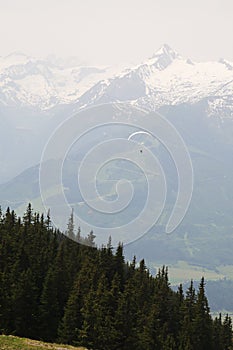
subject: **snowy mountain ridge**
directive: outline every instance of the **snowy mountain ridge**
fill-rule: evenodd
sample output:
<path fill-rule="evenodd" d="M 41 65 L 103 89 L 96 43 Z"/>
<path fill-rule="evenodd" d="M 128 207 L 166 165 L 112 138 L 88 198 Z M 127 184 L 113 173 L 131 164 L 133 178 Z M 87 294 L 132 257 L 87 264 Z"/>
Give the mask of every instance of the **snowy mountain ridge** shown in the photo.
<path fill-rule="evenodd" d="M 21 53 L 16 53 L 0 58 L 0 103 L 6 105 L 14 105 L 29 106 L 43 110 L 48 110 L 57 105 L 75 103 L 80 108 L 98 103 L 114 101 L 130 101 L 135 104 L 155 110 L 165 105 L 176 105 L 184 103 L 194 103 L 206 99 L 209 107 L 208 115 L 215 114 L 224 109 L 224 116 L 233 116 L 233 63 L 221 58 L 218 62 L 196 62 L 185 58 L 165 44 L 152 57 L 133 67 L 105 67 L 83 66 L 78 60 L 72 59 L 68 62 L 56 59 L 52 56 L 45 59 L 38 59 L 29 57 Z"/>
<path fill-rule="evenodd" d="M 217 62 L 203 62 L 197 63 L 182 57 L 165 44 L 157 53 L 143 63 L 114 78 L 102 83 L 97 85 L 78 100 L 81 107 L 86 105 L 86 100 L 91 101 L 91 103 L 106 102 L 106 95 L 111 100 L 128 100 L 137 105 L 154 110 L 166 105 L 176 105 L 184 103 L 192 104 L 205 99 L 207 100 L 208 110 L 208 115 L 213 115 L 217 114 L 221 111 L 221 116 L 228 117 L 233 115 L 233 63 L 227 61 L 222 59 Z"/>
<path fill-rule="evenodd" d="M 0 57 L 0 104 L 8 105 L 32 107 L 42 110 L 46 110 L 60 104 L 68 104 L 75 101 L 85 92 L 93 86 L 97 82 L 110 76 L 114 76 L 114 72 L 112 67 L 103 67 L 83 66 L 78 61 L 73 58 L 63 61 L 51 56 L 46 59 L 37 59 L 17 52 L 5 57 Z"/>

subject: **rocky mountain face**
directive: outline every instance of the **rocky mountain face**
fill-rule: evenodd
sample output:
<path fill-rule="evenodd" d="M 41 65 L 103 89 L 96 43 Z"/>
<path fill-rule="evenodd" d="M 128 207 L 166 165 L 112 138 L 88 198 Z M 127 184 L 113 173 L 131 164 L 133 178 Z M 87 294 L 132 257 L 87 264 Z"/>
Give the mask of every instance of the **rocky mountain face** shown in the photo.
<path fill-rule="evenodd" d="M 63 61 L 51 56 L 45 59 L 39 59 L 27 56 L 21 53 L 14 53 L 8 56 L 0 58 L 0 103 L 5 106 L 13 106 L 32 107 L 41 110 L 48 110 L 58 105 L 67 104 L 77 100 L 78 98 L 100 80 L 101 80 L 113 75 L 113 69 L 108 67 L 100 67 L 84 66 L 80 64 L 77 59 L 68 59 Z"/>
<path fill-rule="evenodd" d="M 218 115 L 222 118 L 227 117 L 232 117 L 233 87 L 233 63 L 222 59 L 217 62 L 196 62 L 185 58 L 166 45 L 156 52 L 152 57 L 134 67 L 97 67 L 83 66 L 75 59 L 64 61 L 49 57 L 45 59 L 32 58 L 20 53 L 15 53 L 6 57 L 0 58 L 0 105 L 31 107 L 39 110 L 48 111 L 60 105 L 76 104 L 76 108 L 81 108 L 98 103 L 114 101 L 129 101 L 144 108 L 155 110 L 167 105 L 177 105 L 185 103 L 193 104 L 203 100 L 207 101 L 206 110 L 208 115 Z"/>

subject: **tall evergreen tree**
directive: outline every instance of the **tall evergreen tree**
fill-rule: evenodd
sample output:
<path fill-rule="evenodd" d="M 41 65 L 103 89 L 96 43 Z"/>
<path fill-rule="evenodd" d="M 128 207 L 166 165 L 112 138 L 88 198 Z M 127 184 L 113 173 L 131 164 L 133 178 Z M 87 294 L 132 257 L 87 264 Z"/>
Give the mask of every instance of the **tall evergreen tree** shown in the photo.
<path fill-rule="evenodd" d="M 195 307 L 195 316 L 193 321 L 193 325 L 195 342 L 195 349 L 202 350 L 209 349 L 209 350 L 213 349 L 212 334 L 213 329 L 212 326 L 212 322 L 207 298 L 205 294 L 205 286 L 204 277 L 202 277 L 197 295 L 197 299 Z"/>
<path fill-rule="evenodd" d="M 76 236 L 75 235 L 74 217 L 74 214 L 73 207 L 71 213 L 67 226 L 67 230 L 66 233 L 67 237 L 73 240 L 75 240 Z"/>

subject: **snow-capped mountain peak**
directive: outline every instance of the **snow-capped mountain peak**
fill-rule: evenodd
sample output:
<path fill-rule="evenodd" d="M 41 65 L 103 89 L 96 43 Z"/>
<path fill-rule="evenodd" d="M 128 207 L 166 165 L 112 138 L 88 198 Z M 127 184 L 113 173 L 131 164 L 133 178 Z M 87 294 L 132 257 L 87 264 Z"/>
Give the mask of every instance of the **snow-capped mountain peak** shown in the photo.
<path fill-rule="evenodd" d="M 131 68 L 117 76 L 95 86 L 78 100 L 78 107 L 83 107 L 85 106 L 108 101 L 123 101 L 127 100 L 144 108 L 156 110 L 165 105 L 176 105 L 185 103 L 192 104 L 205 99 L 209 115 L 214 115 L 218 114 L 222 117 L 233 117 L 233 64 L 225 60 L 217 62 L 197 62 L 184 58 L 166 44 L 150 58 L 144 61 L 143 63 Z M 224 109 L 224 113 L 219 112 Z"/>
<path fill-rule="evenodd" d="M 45 59 L 30 57 L 20 52 L 15 52 L 5 57 L 0 57 L 0 104 L 13 106 L 27 106 L 42 110 L 47 110 L 59 104 L 67 104 L 76 102 L 78 98 L 99 81 L 114 76 L 115 73 L 119 73 L 119 69 L 115 71 L 113 67 L 104 67 L 82 66 L 79 60 L 72 57 L 70 60 L 60 60 L 53 56 Z"/>
<path fill-rule="evenodd" d="M 18 52 L 0 58 L 0 104 L 10 105 L 31 106 L 43 110 L 48 110 L 57 105 L 74 103 L 78 109 L 98 103 L 114 101 L 128 101 L 153 110 L 165 105 L 177 105 L 183 103 L 195 103 L 205 99 L 210 108 L 210 115 L 214 111 L 225 108 L 233 117 L 233 62 L 222 59 L 217 62 L 197 62 L 184 58 L 169 46 L 165 44 L 151 57 L 135 67 L 98 67 L 81 65 L 79 60 L 74 58 L 65 62 L 53 56 L 43 59 L 33 58 Z"/>
<path fill-rule="evenodd" d="M 33 58 L 21 52 L 17 51 L 15 52 L 13 52 L 8 55 L 4 57 L 0 57 L 0 70 L 15 65 L 20 65 L 25 64 L 29 61 L 34 59 Z"/>
<path fill-rule="evenodd" d="M 233 63 L 230 62 L 223 58 L 220 58 L 219 61 L 219 63 L 221 63 L 225 65 L 228 70 L 233 70 Z"/>
<path fill-rule="evenodd" d="M 168 44 L 164 44 L 162 47 L 153 54 L 151 58 L 156 58 L 162 56 L 166 56 L 170 58 L 172 60 L 178 57 L 180 57 L 180 56 L 177 51 L 173 50 Z"/>
<path fill-rule="evenodd" d="M 156 68 L 160 70 L 163 70 L 167 68 L 173 61 L 174 60 L 181 57 L 176 51 L 172 49 L 169 45 L 165 44 L 159 49 L 159 50 L 155 52 L 151 58 L 147 61 L 147 64 L 152 65 Z"/>

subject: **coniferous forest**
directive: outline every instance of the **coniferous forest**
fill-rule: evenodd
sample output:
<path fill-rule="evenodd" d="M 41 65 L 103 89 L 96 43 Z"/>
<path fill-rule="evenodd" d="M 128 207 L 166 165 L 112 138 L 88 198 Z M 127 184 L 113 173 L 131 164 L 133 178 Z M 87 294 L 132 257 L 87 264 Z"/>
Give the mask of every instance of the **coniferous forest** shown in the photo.
<path fill-rule="evenodd" d="M 45 217 L 34 212 L 29 205 L 23 218 L 17 217 L 15 213 L 9 209 L 4 214 L 0 212 L 0 333 L 11 334 L 47 341 L 53 341 L 84 346 L 89 349 L 102 350 L 219 350 L 232 349 L 232 327 L 230 317 L 219 315 L 215 320 L 211 317 L 205 292 L 205 281 L 201 280 L 198 290 L 195 290 L 192 282 L 187 290 L 183 290 L 182 285 L 175 292 L 170 288 L 167 268 L 162 267 L 153 278 L 146 267 L 144 260 L 137 262 L 135 256 L 130 263 L 125 261 L 121 243 L 114 251 L 111 245 L 111 239 L 104 247 L 97 249 L 94 245 L 94 236 L 92 232 L 84 239 L 78 230 L 78 241 L 85 239 L 89 246 L 76 242 L 52 227 L 49 216 Z M 68 236 L 75 235 L 71 217 L 68 226 Z"/>

